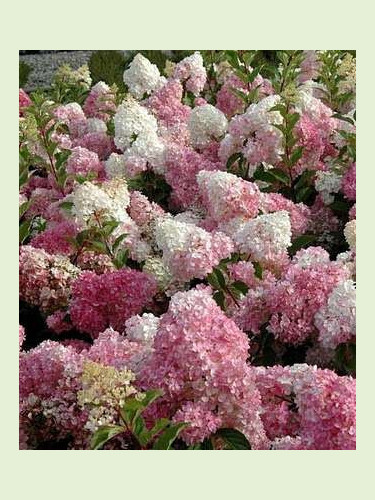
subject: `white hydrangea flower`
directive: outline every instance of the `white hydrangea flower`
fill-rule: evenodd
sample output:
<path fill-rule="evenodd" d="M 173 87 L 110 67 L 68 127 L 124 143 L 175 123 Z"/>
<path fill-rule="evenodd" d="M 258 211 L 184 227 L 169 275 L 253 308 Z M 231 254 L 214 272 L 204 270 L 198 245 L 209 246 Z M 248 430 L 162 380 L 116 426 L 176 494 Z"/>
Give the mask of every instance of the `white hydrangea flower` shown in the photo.
<path fill-rule="evenodd" d="M 329 253 L 321 247 L 314 247 L 312 246 L 305 249 L 300 250 L 292 259 L 293 265 L 296 265 L 302 269 L 306 269 L 312 266 L 319 265 L 323 265 L 329 263 L 330 259 Z"/>
<path fill-rule="evenodd" d="M 327 304 L 316 313 L 314 318 L 315 324 L 319 331 L 319 339 L 324 347 L 336 347 L 339 343 L 344 342 L 356 335 L 356 289 L 354 281 L 347 280 L 342 282 L 334 288 L 328 298 Z"/>
<path fill-rule="evenodd" d="M 316 190 L 320 193 L 325 204 L 327 205 L 333 202 L 334 198 L 333 194 L 339 192 L 341 185 L 342 176 L 337 173 L 333 171 L 318 171 L 316 174 L 315 186 Z"/>
<path fill-rule="evenodd" d="M 126 176 L 125 160 L 124 156 L 113 152 L 105 162 L 105 168 L 106 174 L 109 179 L 113 179 L 118 177 L 125 178 Z"/>
<path fill-rule="evenodd" d="M 212 139 L 218 139 L 225 134 L 228 122 L 224 114 L 220 110 L 209 104 L 204 105 L 193 108 L 190 115 L 188 123 L 188 127 L 190 134 L 191 141 L 193 146 L 199 148 L 204 147 L 209 144 Z"/>
<path fill-rule="evenodd" d="M 125 322 L 125 326 L 127 338 L 132 341 L 137 342 L 144 344 L 151 344 L 157 332 L 160 322 L 160 318 L 155 316 L 150 313 L 145 313 L 141 316 L 139 315 L 133 316 Z"/>
<path fill-rule="evenodd" d="M 175 252 L 182 251 L 187 251 L 189 248 L 189 244 L 192 234 L 196 232 L 202 235 L 206 235 L 206 231 L 192 224 L 177 221 L 173 218 L 163 218 L 155 225 L 155 237 L 157 245 L 163 252 L 163 257 Z"/>
<path fill-rule="evenodd" d="M 156 279 L 158 286 L 160 290 L 165 291 L 172 281 L 172 275 L 166 266 L 161 258 L 153 256 L 146 259 L 143 268 L 143 272 L 150 274 Z"/>
<path fill-rule="evenodd" d="M 146 108 L 142 106 L 131 97 L 127 97 L 118 108 L 118 109 L 114 117 L 115 133 L 115 143 L 118 148 L 124 151 L 132 146 L 132 144 L 138 136 L 152 132 L 156 133 L 158 128 L 156 118 L 150 114 Z"/>
<path fill-rule="evenodd" d="M 97 118 L 88 118 L 86 124 L 87 122 L 87 132 L 90 133 L 99 133 L 97 132 L 106 133 L 107 131 L 107 126 L 105 122 L 104 121 Z"/>
<path fill-rule="evenodd" d="M 347 242 L 349 244 L 350 250 L 355 251 L 356 249 L 356 219 L 353 219 L 347 223 L 344 229 L 344 235 Z"/>
<path fill-rule="evenodd" d="M 131 98 L 126 98 L 119 107 L 114 118 L 115 130 L 115 143 L 118 148 L 125 152 L 126 155 L 131 155 L 148 161 L 157 173 L 164 173 L 163 169 L 165 154 L 165 145 L 157 134 L 158 128 L 156 118 L 149 113 L 147 109 Z"/>
<path fill-rule="evenodd" d="M 72 212 L 76 217 L 77 222 L 82 223 L 88 222 L 95 213 L 120 221 L 126 221 L 130 218 L 126 211 L 126 207 L 129 203 L 130 199 L 126 183 L 120 185 L 116 180 L 105 183 L 100 187 L 90 182 L 86 182 L 77 186 L 72 194 L 71 199 L 74 205 Z"/>
<path fill-rule="evenodd" d="M 165 172 L 164 166 L 165 160 L 165 152 L 166 152 L 164 144 L 155 132 L 150 132 L 147 134 L 142 134 L 138 135 L 137 139 L 133 143 L 131 149 L 131 153 L 138 157 L 146 159 L 150 164 L 155 172 L 161 174 Z"/>
<path fill-rule="evenodd" d="M 257 103 L 254 103 L 249 106 L 243 115 L 245 120 L 242 132 L 245 136 L 255 132 L 259 129 L 272 125 L 284 123 L 281 113 L 278 111 L 269 111 L 281 101 L 280 95 L 271 95 L 264 98 Z M 281 135 L 282 136 L 281 130 L 279 131 Z"/>
<path fill-rule="evenodd" d="M 262 261 L 287 249 L 291 244 L 291 226 L 288 212 L 284 211 L 278 211 L 273 213 L 260 215 L 254 219 L 245 222 L 239 230 L 234 236 L 234 240 L 241 252 L 247 253 L 251 253 L 253 260 Z"/>
<path fill-rule="evenodd" d="M 138 53 L 130 64 L 129 68 L 124 72 L 123 79 L 128 88 L 130 93 L 137 99 L 141 99 L 145 94 L 149 94 L 162 85 L 166 81 L 160 75 L 159 71 L 156 65 L 152 63 L 140 53 Z"/>

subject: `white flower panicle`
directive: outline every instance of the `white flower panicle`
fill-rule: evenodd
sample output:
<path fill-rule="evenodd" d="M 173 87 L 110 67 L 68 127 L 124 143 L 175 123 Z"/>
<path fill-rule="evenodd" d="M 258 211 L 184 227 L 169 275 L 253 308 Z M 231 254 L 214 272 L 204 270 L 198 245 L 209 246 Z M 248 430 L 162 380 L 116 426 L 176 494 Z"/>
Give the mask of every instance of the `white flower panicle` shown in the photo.
<path fill-rule="evenodd" d="M 327 205 L 333 202 L 334 198 L 333 194 L 339 192 L 341 186 L 342 176 L 337 173 L 333 171 L 318 171 L 316 174 L 315 186 L 316 190 L 320 193 L 325 204 Z"/>
<path fill-rule="evenodd" d="M 71 196 L 71 200 L 73 203 L 73 208 L 72 212 L 76 217 L 77 222 L 82 224 L 88 222 L 94 214 L 124 222 L 129 219 L 126 208 L 130 200 L 126 182 L 119 179 L 114 180 L 103 183 L 100 187 L 90 182 L 86 182 L 77 186 Z"/>
<path fill-rule="evenodd" d="M 141 316 L 139 315 L 133 316 L 125 322 L 125 326 L 127 338 L 132 341 L 137 342 L 144 344 L 148 344 L 152 343 L 155 336 L 157 332 L 160 321 L 160 318 L 155 316 L 150 313 L 145 313 Z"/>
<path fill-rule="evenodd" d="M 125 178 L 126 176 L 125 160 L 124 156 L 116 153 L 112 153 L 109 157 L 104 163 L 105 167 L 106 174 L 108 179 L 121 178 Z"/>
<path fill-rule="evenodd" d="M 278 211 L 273 213 L 261 215 L 244 223 L 234 236 L 234 240 L 241 252 L 247 253 L 251 253 L 253 259 L 261 262 L 281 253 L 287 249 L 291 244 L 291 226 L 288 212 L 284 211 Z"/>
<path fill-rule="evenodd" d="M 349 244 L 350 250 L 355 251 L 356 249 L 356 219 L 353 219 L 347 223 L 344 229 L 344 235 L 347 242 Z"/>
<path fill-rule="evenodd" d="M 199 106 L 192 109 L 188 123 L 188 127 L 192 144 L 194 147 L 201 148 L 206 146 L 214 139 L 218 139 L 225 134 L 228 122 L 224 114 L 220 110 L 209 104 Z"/>
<path fill-rule="evenodd" d="M 342 282 L 334 288 L 328 298 L 327 304 L 317 312 L 314 319 L 315 324 L 319 331 L 319 340 L 324 347 L 329 347 L 334 348 L 340 343 L 348 341 L 352 337 L 356 335 L 356 292 L 355 283 L 351 280 L 347 280 Z"/>
<path fill-rule="evenodd" d="M 87 132 L 90 133 L 106 133 L 107 131 L 107 127 L 106 123 L 102 120 L 97 118 L 88 118 L 86 124 L 87 122 Z"/>
<path fill-rule="evenodd" d="M 144 159 L 150 163 L 152 167 L 162 169 L 164 161 L 165 145 L 157 135 L 158 127 L 155 117 L 150 114 L 146 108 L 142 106 L 132 98 L 128 96 L 119 107 L 114 117 L 115 133 L 115 143 L 118 148 L 136 158 Z"/>
<path fill-rule="evenodd" d="M 161 76 L 156 65 L 152 63 L 140 53 L 138 53 L 130 64 L 129 68 L 124 72 L 123 79 L 128 88 L 130 93 L 137 99 L 141 99 L 145 94 L 149 94 L 161 86 L 166 81 L 164 77 Z"/>

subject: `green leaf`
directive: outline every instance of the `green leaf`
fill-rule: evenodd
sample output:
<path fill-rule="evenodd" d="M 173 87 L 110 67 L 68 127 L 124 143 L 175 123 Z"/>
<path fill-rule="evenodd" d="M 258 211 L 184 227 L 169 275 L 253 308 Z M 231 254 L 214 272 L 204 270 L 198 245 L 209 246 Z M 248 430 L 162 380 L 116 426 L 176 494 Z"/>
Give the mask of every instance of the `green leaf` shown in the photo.
<path fill-rule="evenodd" d="M 258 279 L 262 279 L 263 271 L 261 265 L 257 262 L 253 262 L 253 264 L 255 271 L 255 275 Z"/>
<path fill-rule="evenodd" d="M 125 266 L 130 252 L 129 249 L 119 249 L 116 255 L 116 257 L 114 261 L 114 263 L 117 269 L 120 269 L 124 267 Z"/>
<path fill-rule="evenodd" d="M 311 180 L 315 176 L 316 172 L 312 170 L 305 170 L 299 178 L 297 182 L 295 183 L 294 187 L 297 191 L 303 187 L 310 184 Z"/>
<path fill-rule="evenodd" d="M 124 427 L 118 426 L 112 425 L 114 426 L 102 426 L 96 431 L 92 437 L 90 445 L 92 450 L 96 450 L 100 448 L 108 441 L 114 437 L 124 432 L 125 431 Z"/>
<path fill-rule="evenodd" d="M 22 244 L 28 237 L 30 233 L 30 229 L 32 221 L 31 221 L 26 220 L 22 222 L 19 227 L 19 242 Z"/>
<path fill-rule="evenodd" d="M 22 187 L 27 181 L 29 177 L 29 173 L 27 168 L 26 168 L 24 169 L 23 169 L 19 176 L 19 187 Z"/>
<path fill-rule="evenodd" d="M 68 212 L 70 212 L 74 205 L 74 203 L 72 202 L 66 201 L 61 203 L 60 202 L 59 207 L 62 209 Z"/>
<path fill-rule="evenodd" d="M 120 222 L 121 221 L 111 220 L 103 223 L 102 229 L 105 236 L 107 237 L 119 226 Z"/>
<path fill-rule="evenodd" d="M 290 157 L 290 159 L 289 166 L 293 166 L 301 159 L 303 152 L 303 147 L 301 146 L 299 147 L 297 147 L 292 153 Z"/>
<path fill-rule="evenodd" d="M 233 87 L 230 88 L 230 89 L 234 95 L 235 95 L 246 103 L 247 103 L 248 99 L 248 95 L 241 91 Z"/>
<path fill-rule="evenodd" d="M 277 124 L 273 124 L 273 126 L 281 131 L 284 136 L 287 134 L 287 130 L 285 126 L 286 125 Z"/>
<path fill-rule="evenodd" d="M 301 116 L 297 113 L 293 113 L 293 114 L 288 115 L 287 120 L 287 131 L 290 132 L 294 127 L 298 121 L 300 117 Z"/>
<path fill-rule="evenodd" d="M 238 69 L 241 67 L 240 62 L 238 58 L 237 52 L 233 50 L 227 50 L 229 51 L 225 51 L 227 60 L 231 65 L 233 67 Z"/>
<path fill-rule="evenodd" d="M 185 423 L 178 423 L 169 426 L 154 443 L 153 449 L 158 450 L 167 450 L 171 449 L 171 446 L 182 430 L 189 425 Z"/>
<path fill-rule="evenodd" d="M 30 201 L 27 201 L 23 203 L 19 206 L 19 218 L 21 218 L 25 213 L 28 209 L 31 203 Z"/>
<path fill-rule="evenodd" d="M 339 120 L 345 121 L 353 125 L 355 125 L 355 124 L 354 120 L 349 117 L 341 115 L 342 114 L 336 113 L 331 116 L 333 118 L 341 119 Z"/>
<path fill-rule="evenodd" d="M 80 232 L 76 235 L 76 240 L 78 244 L 78 245 L 82 246 L 86 241 L 90 239 L 91 233 L 92 232 L 88 229 L 87 229 Z"/>
<path fill-rule="evenodd" d="M 299 250 L 302 248 L 307 246 L 312 243 L 316 241 L 316 236 L 314 235 L 305 234 L 295 238 L 292 242 L 292 244 L 289 249 L 289 254 L 293 255 Z"/>
<path fill-rule="evenodd" d="M 239 79 L 243 82 L 246 83 L 248 79 L 248 74 L 245 70 L 241 69 L 238 69 L 234 70 L 234 72 Z"/>
<path fill-rule="evenodd" d="M 146 445 L 157 435 L 170 424 L 170 420 L 166 418 L 162 418 L 157 420 L 154 426 L 149 431 L 145 430 L 139 437 L 141 441 L 141 444 Z"/>
<path fill-rule="evenodd" d="M 135 421 L 148 406 L 155 400 L 163 395 L 163 391 L 159 390 L 150 390 L 146 392 L 145 391 L 143 399 L 140 400 L 134 397 L 128 398 L 123 406 L 120 410 L 120 414 L 123 419 L 129 426 L 133 426 Z"/>
<path fill-rule="evenodd" d="M 226 283 L 225 278 L 223 274 L 218 268 L 214 268 L 212 274 L 214 274 L 217 279 L 218 283 L 221 288 L 225 288 L 226 287 Z"/>
<path fill-rule="evenodd" d="M 251 446 L 246 436 L 239 431 L 235 429 L 226 428 L 222 428 L 217 431 L 215 435 L 221 438 L 225 442 L 227 449 L 236 450 L 251 450 Z"/>
<path fill-rule="evenodd" d="M 243 157 L 242 153 L 237 152 L 237 153 L 232 154 L 228 159 L 226 163 L 226 169 L 229 170 L 236 161 L 242 159 Z"/>
<path fill-rule="evenodd" d="M 107 253 L 107 249 L 106 244 L 100 241 L 94 241 L 90 241 L 90 242 L 88 246 L 89 248 L 99 252 L 100 253 Z"/>
<path fill-rule="evenodd" d="M 128 235 L 129 234 L 125 233 L 117 237 L 115 241 L 112 246 L 113 253 L 114 251 L 115 253 L 117 249 L 120 244 Z"/>
<path fill-rule="evenodd" d="M 253 178 L 256 180 L 260 180 L 265 182 L 272 183 L 275 181 L 275 178 L 269 171 L 265 171 L 263 165 L 259 166 L 255 172 L 254 171 Z"/>
<path fill-rule="evenodd" d="M 225 310 L 225 296 L 223 292 L 224 291 L 218 291 L 213 294 L 213 298 L 221 309 L 224 310 Z"/>
<path fill-rule="evenodd" d="M 313 187 L 311 186 L 306 186 L 304 187 L 303 187 L 296 192 L 296 199 L 297 203 L 306 201 L 315 191 Z"/>
<path fill-rule="evenodd" d="M 236 289 L 244 295 L 246 295 L 249 289 L 248 285 L 245 283 L 241 281 L 236 281 L 232 283 L 231 286 L 232 287 Z"/>
<path fill-rule="evenodd" d="M 349 210 L 350 206 L 347 202 L 339 200 L 336 200 L 328 206 L 336 212 L 343 213 L 347 213 Z"/>
<path fill-rule="evenodd" d="M 146 427 L 145 422 L 142 416 L 138 415 L 133 421 L 132 430 L 133 433 L 139 441 L 142 446 L 146 444 L 147 442 L 145 433 Z"/>
<path fill-rule="evenodd" d="M 283 183 L 284 184 L 289 184 L 289 182 L 290 180 L 288 175 L 282 170 L 278 168 L 274 168 L 267 171 L 268 175 L 269 174 L 276 180 Z"/>

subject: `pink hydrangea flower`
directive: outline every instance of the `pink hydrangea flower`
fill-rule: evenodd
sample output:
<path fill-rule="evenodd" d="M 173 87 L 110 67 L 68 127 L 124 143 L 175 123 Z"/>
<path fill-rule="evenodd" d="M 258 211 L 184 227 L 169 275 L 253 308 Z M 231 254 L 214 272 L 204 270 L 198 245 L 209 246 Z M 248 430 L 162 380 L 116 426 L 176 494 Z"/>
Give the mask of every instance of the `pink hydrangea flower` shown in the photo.
<path fill-rule="evenodd" d="M 348 277 L 348 270 L 339 263 L 330 261 L 326 263 L 317 263 L 313 262 L 306 264 L 292 263 L 281 280 L 277 282 L 267 297 L 270 310 L 272 314 L 269 325 L 269 330 L 279 339 L 284 342 L 297 345 L 305 341 L 315 332 L 314 317 L 316 313 L 327 301 L 329 295 L 337 284 Z"/>
<path fill-rule="evenodd" d="M 114 94 L 108 86 L 108 85 L 103 82 L 99 82 L 91 88 L 90 92 L 85 101 L 83 109 L 86 116 L 92 118 L 97 118 L 104 121 L 104 122 L 108 122 L 116 110 L 115 98 Z"/>
<path fill-rule="evenodd" d="M 347 199 L 351 201 L 355 201 L 356 199 L 356 164 L 355 162 L 350 165 L 350 166 L 346 172 L 342 179 L 342 190 Z"/>
<path fill-rule="evenodd" d="M 94 152 L 82 147 L 78 146 L 73 148 L 72 152 L 67 161 L 66 166 L 66 171 L 68 174 L 86 176 L 89 174 L 94 174 L 95 177 L 102 176 L 104 175 L 104 170 L 103 165 L 99 159 L 98 155 Z"/>
<path fill-rule="evenodd" d="M 175 419 L 180 419 L 182 414 L 196 415 L 188 440 L 192 442 L 206 435 L 210 428 L 215 428 L 221 419 L 221 426 L 237 428 L 246 435 L 255 449 L 263 449 L 269 447 L 260 418 L 260 396 L 254 384 L 254 372 L 246 363 L 248 352 L 248 343 L 246 335 L 221 311 L 206 289 L 193 289 L 187 292 L 178 292 L 172 297 L 168 312 L 162 316 L 157 334 L 154 341 L 154 350 L 149 361 L 145 366 L 141 374 L 141 382 L 143 386 L 163 389 L 165 395 L 159 405 L 159 411 L 173 415 L 180 410 Z"/>
<path fill-rule="evenodd" d="M 94 338 L 111 325 L 115 330 L 124 331 L 125 321 L 134 314 L 139 314 L 156 292 L 157 288 L 154 278 L 147 274 L 133 269 L 123 269 L 114 272 L 98 275 L 89 271 L 84 271 L 75 283 L 72 289 L 72 297 L 69 309 L 71 319 L 75 327 L 80 331 L 89 333 Z"/>
<path fill-rule="evenodd" d="M 19 116 L 22 117 L 24 109 L 31 105 L 32 103 L 31 99 L 30 98 L 26 92 L 22 89 L 19 89 Z"/>
<path fill-rule="evenodd" d="M 21 325 L 19 325 L 19 351 L 21 351 L 22 345 L 25 339 L 25 330 L 23 326 Z"/>

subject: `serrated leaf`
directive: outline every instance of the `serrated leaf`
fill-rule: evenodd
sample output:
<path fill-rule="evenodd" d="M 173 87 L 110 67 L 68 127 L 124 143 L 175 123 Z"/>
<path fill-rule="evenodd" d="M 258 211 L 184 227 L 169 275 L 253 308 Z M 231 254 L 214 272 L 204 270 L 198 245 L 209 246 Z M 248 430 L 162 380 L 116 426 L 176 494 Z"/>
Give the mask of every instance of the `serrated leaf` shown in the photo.
<path fill-rule="evenodd" d="M 107 221 L 103 223 L 102 228 L 103 234 L 107 237 L 119 226 L 120 222 L 121 221 L 112 220 L 111 221 Z"/>
<path fill-rule="evenodd" d="M 345 121 L 353 125 L 355 125 L 355 122 L 350 117 L 344 116 L 338 113 L 336 113 L 331 116 L 333 118 L 339 119 L 343 121 Z"/>
<path fill-rule="evenodd" d="M 339 200 L 335 200 L 334 202 L 329 205 L 329 207 L 333 210 L 337 212 L 343 213 L 347 213 L 349 210 L 350 206 L 347 202 Z"/>
<path fill-rule="evenodd" d="M 114 261 L 114 263 L 117 269 L 120 269 L 124 267 L 125 266 L 130 252 L 129 249 L 119 249 L 116 255 L 116 257 Z"/>
<path fill-rule="evenodd" d="M 21 244 L 26 240 L 30 233 L 30 229 L 32 221 L 31 221 L 26 220 L 22 222 L 19 227 L 19 241 Z"/>
<path fill-rule="evenodd" d="M 185 423 L 176 423 L 178 424 L 173 424 L 164 431 L 158 438 L 153 445 L 153 449 L 158 450 L 167 450 L 171 449 L 171 446 L 182 430 L 189 425 Z"/>
<path fill-rule="evenodd" d="M 297 203 L 306 201 L 315 191 L 313 187 L 311 186 L 306 186 L 304 187 L 303 187 L 296 192 L 296 201 L 299 202 Z"/>
<path fill-rule="evenodd" d="M 217 279 L 218 283 L 221 288 L 225 288 L 226 286 L 226 282 L 225 278 L 223 274 L 218 268 L 214 268 L 212 274 L 214 274 Z"/>
<path fill-rule="evenodd" d="M 289 182 L 290 180 L 288 175 L 282 170 L 277 168 L 274 168 L 267 171 L 267 173 L 271 175 L 274 179 L 275 180 L 283 183 L 284 184 L 289 184 Z"/>
<path fill-rule="evenodd" d="M 213 294 L 213 298 L 218 305 L 222 310 L 225 310 L 225 296 L 223 292 L 224 291 L 218 291 Z"/>
<path fill-rule="evenodd" d="M 298 113 L 294 113 L 287 116 L 287 128 L 288 132 L 291 131 L 299 120 L 300 116 Z"/>
<path fill-rule="evenodd" d="M 31 203 L 30 201 L 27 201 L 23 203 L 19 206 L 19 218 L 21 218 L 25 213 L 28 209 Z"/>
<path fill-rule="evenodd" d="M 90 241 L 88 245 L 89 249 L 91 250 L 97 251 L 101 253 L 107 253 L 107 249 L 105 243 L 98 241 L 93 240 L 95 241 Z"/>
<path fill-rule="evenodd" d="M 284 125 L 278 124 L 273 124 L 273 126 L 281 131 L 284 136 L 286 135 L 287 131 L 286 127 Z"/>
<path fill-rule="evenodd" d="M 60 208 L 66 211 L 70 212 L 74 205 L 74 203 L 72 202 L 66 201 L 59 204 L 59 208 Z"/>
<path fill-rule="evenodd" d="M 165 418 L 160 418 L 162 419 L 158 419 L 154 426 L 153 426 L 151 430 L 147 431 L 144 431 L 141 436 L 140 435 L 142 441 L 141 442 L 144 446 L 148 444 L 154 437 L 158 435 L 161 431 L 167 427 L 170 423 L 169 419 Z"/>
<path fill-rule="evenodd" d="M 289 166 L 293 166 L 301 159 L 303 152 L 303 147 L 301 146 L 295 149 L 290 156 Z"/>
<path fill-rule="evenodd" d="M 246 436 L 239 431 L 235 429 L 226 428 L 222 428 L 217 431 L 215 435 L 219 437 L 223 440 L 227 447 L 227 449 L 238 450 L 251 450 L 251 446 Z"/>
<path fill-rule="evenodd" d="M 262 280 L 263 272 L 261 265 L 257 262 L 253 262 L 253 264 L 255 271 L 255 275 L 257 278 Z"/>
<path fill-rule="evenodd" d="M 294 187 L 297 191 L 303 187 L 309 184 L 311 180 L 316 174 L 316 172 L 312 170 L 305 170 L 300 177 L 296 183 L 295 183 Z"/>
<path fill-rule="evenodd" d="M 128 235 L 129 234 L 126 233 L 122 234 L 116 238 L 114 244 L 113 242 L 112 248 L 113 252 L 116 252 L 117 249 L 120 244 Z"/>
<path fill-rule="evenodd" d="M 310 235 L 306 234 L 300 236 L 296 238 L 292 241 L 292 244 L 289 249 L 289 254 L 293 255 L 299 250 L 302 248 L 307 246 L 312 243 L 316 241 L 316 236 L 314 235 Z"/>
<path fill-rule="evenodd" d="M 102 426 L 96 431 L 92 437 L 90 445 L 92 450 L 96 450 L 100 448 L 108 441 L 114 437 L 124 432 L 124 428 L 120 426 Z"/>
<path fill-rule="evenodd" d="M 226 163 L 226 169 L 229 170 L 234 163 L 238 160 L 242 159 L 243 156 L 242 153 L 237 152 L 237 153 L 232 154 L 228 159 Z"/>
<path fill-rule="evenodd" d="M 120 414 L 123 419 L 129 426 L 133 426 L 134 422 L 148 406 L 158 398 L 163 395 L 163 391 L 159 390 L 149 390 L 144 393 L 144 397 L 140 400 L 134 397 L 128 398 L 123 406 L 120 410 Z"/>
<path fill-rule="evenodd" d="M 239 98 L 246 103 L 247 103 L 248 99 L 248 95 L 244 93 L 244 92 L 237 89 L 233 87 L 230 88 L 230 89 L 234 95 L 235 95 Z"/>
<path fill-rule="evenodd" d="M 236 281 L 232 283 L 231 286 L 238 290 L 244 295 L 246 295 L 249 289 L 248 285 L 245 283 L 241 281 Z"/>

